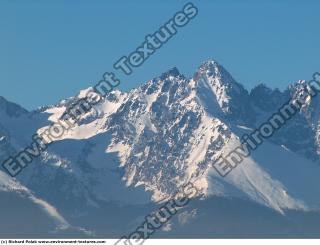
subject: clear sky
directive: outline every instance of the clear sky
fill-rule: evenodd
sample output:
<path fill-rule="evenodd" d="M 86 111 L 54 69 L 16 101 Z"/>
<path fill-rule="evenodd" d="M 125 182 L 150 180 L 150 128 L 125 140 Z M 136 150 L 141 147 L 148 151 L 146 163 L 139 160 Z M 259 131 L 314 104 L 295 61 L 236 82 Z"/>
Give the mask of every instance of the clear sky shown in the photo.
<path fill-rule="evenodd" d="M 113 65 L 122 55 L 126 55 L 133 51 L 143 42 L 146 35 L 153 33 L 189 1 L 160 0 L 156 1 L 121 1 L 75 0 L 63 1 L 31 0 L 27 1 L 0 0 L 0 95 L 29 109 L 33 109 L 42 105 L 53 104 L 64 98 L 75 95 L 80 90 L 93 85 L 99 81 L 103 73 L 114 71 Z M 227 0 L 205 1 L 193 1 L 199 10 L 198 16 L 185 27 L 179 29 L 178 34 L 167 43 L 129 76 L 122 75 L 120 71 L 116 71 L 122 82 L 120 89 L 128 90 L 158 75 L 175 66 L 187 76 L 192 76 L 200 63 L 208 59 L 214 59 L 224 66 L 234 77 L 239 82 L 249 89 L 262 81 L 272 87 L 285 88 L 289 83 L 301 79 L 310 79 L 313 73 L 320 70 L 320 38 L 319 23 L 320 1 L 294 1 L 274 0 L 256 1 L 252 0 L 236 1 Z"/>

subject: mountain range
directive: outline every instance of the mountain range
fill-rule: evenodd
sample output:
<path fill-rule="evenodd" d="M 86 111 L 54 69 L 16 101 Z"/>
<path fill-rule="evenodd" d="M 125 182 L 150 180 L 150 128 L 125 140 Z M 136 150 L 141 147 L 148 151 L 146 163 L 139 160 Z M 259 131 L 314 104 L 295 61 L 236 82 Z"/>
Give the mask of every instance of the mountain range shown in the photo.
<path fill-rule="evenodd" d="M 291 98 L 295 98 L 305 89 L 306 81 L 300 80 L 290 85 L 284 91 L 269 88 L 263 84 L 258 85 L 250 91 L 236 81 L 226 69 L 215 61 L 210 60 L 201 64 L 191 79 L 186 77 L 174 68 L 128 92 L 116 90 L 109 93 L 103 101 L 81 117 L 76 126 L 66 132 L 15 178 L 10 177 L 1 168 L 0 177 L 1 218 L 0 237 L 119 237 L 135 229 L 147 214 L 172 197 L 186 182 L 192 182 L 200 192 L 192 202 L 158 232 L 154 237 L 197 237 L 204 238 L 227 237 L 320 237 L 320 189 L 318 185 L 320 173 L 320 112 L 320 97 L 315 97 L 304 104 L 300 111 L 257 150 L 226 177 L 220 176 L 212 166 L 219 157 L 241 144 L 242 135 L 252 132 Z M 34 134 L 43 132 L 51 123 L 55 122 L 78 100 L 84 97 L 93 87 L 79 92 L 76 96 L 61 101 L 55 105 L 45 106 L 31 112 L 0 96 L 0 158 L 1 162 L 30 144 Z"/>

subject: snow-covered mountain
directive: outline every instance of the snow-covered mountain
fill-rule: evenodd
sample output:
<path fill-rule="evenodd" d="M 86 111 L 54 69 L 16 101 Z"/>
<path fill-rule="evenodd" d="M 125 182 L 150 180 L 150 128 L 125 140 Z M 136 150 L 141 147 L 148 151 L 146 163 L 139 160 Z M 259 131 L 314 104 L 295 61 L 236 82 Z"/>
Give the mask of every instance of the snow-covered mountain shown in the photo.
<path fill-rule="evenodd" d="M 65 225 L 84 228 L 83 233 L 88 234 L 87 230 L 93 231 L 99 235 L 118 235 L 130 226 L 137 217 L 146 215 L 145 211 L 154 208 L 157 203 L 170 198 L 184 183 L 191 182 L 200 190 L 199 197 L 201 203 L 217 198 L 231 198 L 235 201 L 242 200 L 257 204 L 283 215 L 290 210 L 305 213 L 318 211 L 320 207 L 320 189 L 317 184 L 320 173 L 319 159 L 320 149 L 320 115 L 317 109 L 320 105 L 320 98 L 316 97 L 307 103 L 294 118 L 261 147 L 235 169 L 227 177 L 221 177 L 211 165 L 223 154 L 227 153 L 240 144 L 242 134 L 250 132 L 280 108 L 282 104 L 302 91 L 305 81 L 300 81 L 291 85 L 285 91 L 273 90 L 261 84 L 249 92 L 228 73 L 221 65 L 214 61 L 207 61 L 200 65 L 193 78 L 186 78 L 175 68 L 126 93 L 116 90 L 107 95 L 104 101 L 82 116 L 75 127 L 69 130 L 58 139 L 15 179 L 10 178 L 0 171 L 0 182 L 6 192 L 18 194 L 20 189 L 26 192 L 34 203 L 55 211 L 55 218 Z M 0 97 L 0 160 L 3 161 L 15 152 L 30 144 L 32 135 L 36 132 L 41 133 L 53 122 L 57 121 L 70 108 L 74 102 L 84 97 L 91 88 L 81 91 L 77 96 L 62 101 L 56 105 L 44 107 L 38 110 L 30 112 Z M 108 222 L 101 217 L 102 212 L 114 217 Z M 113 225 L 116 212 L 118 216 L 119 230 Z M 103 227 L 110 227 L 108 231 L 101 231 Z M 132 216 L 132 210 L 136 212 L 137 216 Z M 11 185 L 20 187 L 9 189 Z"/>

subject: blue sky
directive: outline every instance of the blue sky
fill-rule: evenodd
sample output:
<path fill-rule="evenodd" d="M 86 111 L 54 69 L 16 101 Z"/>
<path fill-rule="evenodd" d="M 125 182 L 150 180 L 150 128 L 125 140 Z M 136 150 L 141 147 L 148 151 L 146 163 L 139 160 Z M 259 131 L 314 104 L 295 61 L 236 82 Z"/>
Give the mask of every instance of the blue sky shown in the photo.
<path fill-rule="evenodd" d="M 121 57 L 133 51 L 143 42 L 146 35 L 153 33 L 189 1 L 106 1 L 61 1 L 31 0 L 27 1 L 1 0 L 0 8 L 0 95 L 29 109 L 33 109 L 42 105 L 53 104 L 64 98 L 75 95 L 79 90 L 93 85 L 99 81 L 103 73 L 114 71 L 112 64 Z M 175 66 L 187 76 L 192 76 L 200 63 L 208 59 L 217 60 L 233 75 L 235 79 L 249 89 L 262 81 L 272 87 L 285 88 L 289 83 L 301 79 L 310 79 L 313 73 L 320 70 L 320 46 L 319 19 L 320 1 L 287 1 L 281 0 L 259 1 L 236 1 L 226 0 L 208 1 L 192 1 L 199 9 L 199 15 L 179 31 L 177 35 L 167 43 L 129 76 L 122 75 L 120 71 L 116 71 L 122 82 L 120 89 L 128 90 L 158 75 Z"/>

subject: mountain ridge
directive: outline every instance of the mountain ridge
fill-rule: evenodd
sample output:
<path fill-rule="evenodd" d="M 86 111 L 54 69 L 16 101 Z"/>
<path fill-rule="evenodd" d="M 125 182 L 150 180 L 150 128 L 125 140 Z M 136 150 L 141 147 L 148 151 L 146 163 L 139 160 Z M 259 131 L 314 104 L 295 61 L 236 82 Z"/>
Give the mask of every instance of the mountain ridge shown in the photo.
<path fill-rule="evenodd" d="M 319 210 L 320 204 L 319 195 L 310 193 L 309 189 L 317 183 L 317 176 L 320 172 L 319 166 L 320 142 L 317 137 L 320 133 L 320 117 L 316 109 L 320 104 L 319 98 L 314 99 L 304 106 L 297 116 L 274 135 L 260 151 L 256 152 L 224 179 L 213 170 L 212 165 L 219 157 L 241 143 L 241 136 L 257 127 L 289 98 L 300 93 L 304 82 L 300 81 L 282 91 L 258 85 L 249 92 L 239 83 L 218 62 L 210 60 L 201 64 L 192 78 L 187 78 L 179 72 L 177 68 L 173 68 L 153 79 L 127 92 L 116 90 L 109 93 L 101 103 L 94 106 L 93 110 L 82 115 L 74 126 L 59 138 L 16 178 L 21 185 L 35 193 L 42 199 L 54 206 L 68 220 L 88 212 L 88 208 L 98 209 L 113 203 L 120 206 L 133 205 L 147 205 L 170 199 L 179 188 L 187 182 L 192 182 L 201 191 L 198 197 L 205 200 L 214 196 L 243 198 L 265 206 L 282 214 L 287 210 Z M 6 109 L 0 108 L 0 145 L 3 149 L 0 155 L 1 162 L 15 151 L 20 151 L 35 132 L 40 134 L 52 123 L 60 119 L 64 112 L 76 101 L 84 97 L 89 88 L 79 92 L 76 96 L 61 101 L 57 104 L 21 114 L 7 113 Z M 288 159 L 292 162 L 291 174 L 308 178 L 302 186 L 297 186 L 292 178 L 286 177 L 285 169 L 289 168 Z M 282 157 L 271 159 L 269 155 Z"/>

